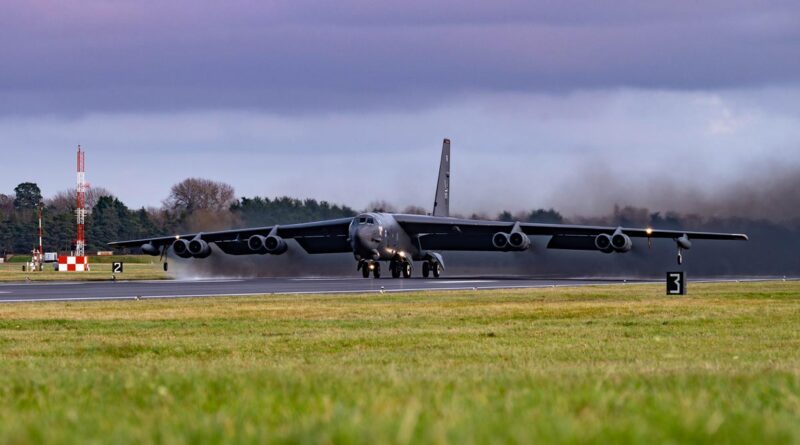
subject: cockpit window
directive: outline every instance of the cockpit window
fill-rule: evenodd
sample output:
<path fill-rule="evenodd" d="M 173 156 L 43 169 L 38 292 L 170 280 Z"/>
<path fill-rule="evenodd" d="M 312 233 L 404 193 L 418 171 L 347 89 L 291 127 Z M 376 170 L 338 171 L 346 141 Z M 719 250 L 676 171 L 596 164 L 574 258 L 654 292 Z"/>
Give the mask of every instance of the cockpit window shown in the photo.
<path fill-rule="evenodd" d="M 370 225 L 375 224 L 375 221 L 373 217 L 369 216 L 359 216 L 357 220 L 358 224 L 361 225 L 365 224 Z"/>

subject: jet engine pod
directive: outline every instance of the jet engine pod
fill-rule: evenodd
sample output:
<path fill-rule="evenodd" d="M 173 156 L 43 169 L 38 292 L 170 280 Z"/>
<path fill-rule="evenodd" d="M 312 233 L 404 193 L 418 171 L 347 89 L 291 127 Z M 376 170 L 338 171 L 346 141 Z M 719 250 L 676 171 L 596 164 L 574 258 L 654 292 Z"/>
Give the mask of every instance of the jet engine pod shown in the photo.
<path fill-rule="evenodd" d="M 611 247 L 618 252 L 629 252 L 632 248 L 632 241 L 630 237 L 621 232 L 616 232 L 611 238 Z"/>
<path fill-rule="evenodd" d="M 502 232 L 498 232 L 493 235 L 492 239 L 492 243 L 495 248 L 500 249 L 506 249 L 509 244 L 509 237 L 507 233 Z"/>
<path fill-rule="evenodd" d="M 152 256 L 156 256 L 160 255 L 160 248 L 150 243 L 147 243 L 141 246 L 141 248 L 142 252 L 148 255 Z"/>
<path fill-rule="evenodd" d="M 267 252 L 274 255 L 278 255 L 283 253 L 288 250 L 288 246 L 286 242 L 281 237 L 274 235 L 270 235 L 266 237 L 264 242 L 264 246 Z"/>
<path fill-rule="evenodd" d="M 686 250 L 688 250 L 692 247 L 692 243 L 691 242 L 686 234 L 685 234 L 680 237 L 676 239 L 675 240 L 679 248 Z"/>
<path fill-rule="evenodd" d="M 508 243 L 510 247 L 516 250 L 527 250 L 530 246 L 530 238 L 524 233 L 519 231 L 515 231 L 508 235 Z"/>
<path fill-rule="evenodd" d="M 265 244 L 265 237 L 260 235 L 254 235 L 249 238 L 247 243 L 250 250 L 258 253 L 262 254 L 266 253 L 266 249 L 264 248 Z"/>
<path fill-rule="evenodd" d="M 613 251 L 611 235 L 610 237 L 608 234 L 600 234 L 595 237 L 595 245 L 597 248 L 599 250 L 606 253 L 610 253 Z"/>
<path fill-rule="evenodd" d="M 196 258 L 204 258 L 208 257 L 211 253 L 211 249 L 208 243 L 201 239 L 194 239 L 189 242 L 188 250 L 191 255 Z"/>
<path fill-rule="evenodd" d="M 175 253 L 178 257 L 185 258 L 189 258 L 193 255 L 189 251 L 189 242 L 183 239 L 179 239 L 174 242 L 172 246 Z"/>

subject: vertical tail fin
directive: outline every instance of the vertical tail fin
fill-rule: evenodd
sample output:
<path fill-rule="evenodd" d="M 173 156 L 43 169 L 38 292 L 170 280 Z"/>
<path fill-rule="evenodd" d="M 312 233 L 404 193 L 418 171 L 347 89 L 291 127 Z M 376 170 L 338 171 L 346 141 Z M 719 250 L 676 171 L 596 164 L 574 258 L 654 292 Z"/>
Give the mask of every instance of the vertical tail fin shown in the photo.
<path fill-rule="evenodd" d="M 447 217 L 449 216 L 450 182 L 450 139 L 444 139 L 443 144 L 436 192 L 432 215 Z"/>

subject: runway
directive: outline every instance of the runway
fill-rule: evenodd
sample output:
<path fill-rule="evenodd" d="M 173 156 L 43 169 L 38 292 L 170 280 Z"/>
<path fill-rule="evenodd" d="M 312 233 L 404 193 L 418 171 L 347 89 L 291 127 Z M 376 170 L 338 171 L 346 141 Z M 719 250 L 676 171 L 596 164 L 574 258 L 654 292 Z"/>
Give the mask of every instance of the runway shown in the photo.
<path fill-rule="evenodd" d="M 141 299 L 224 296 L 249 296 L 269 294 L 308 294 L 400 292 L 438 290 L 502 289 L 577 286 L 647 282 L 643 280 L 559 279 L 492 277 L 455 277 L 436 279 L 411 278 L 407 279 L 318 278 L 303 278 L 206 279 L 190 280 L 75 282 L 41 282 L 0 284 L 0 302 L 73 301 Z"/>

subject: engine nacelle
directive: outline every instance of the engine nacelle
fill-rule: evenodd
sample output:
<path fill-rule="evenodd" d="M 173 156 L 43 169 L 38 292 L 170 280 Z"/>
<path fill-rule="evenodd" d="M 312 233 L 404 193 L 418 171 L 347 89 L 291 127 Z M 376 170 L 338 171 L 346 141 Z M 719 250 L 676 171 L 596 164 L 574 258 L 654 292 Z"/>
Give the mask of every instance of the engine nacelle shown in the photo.
<path fill-rule="evenodd" d="M 265 248 L 265 243 L 266 237 L 259 235 L 254 235 L 249 238 L 247 243 L 250 250 L 256 252 L 260 254 L 264 254 L 267 252 Z"/>
<path fill-rule="evenodd" d="M 193 255 L 189 251 L 189 242 L 183 239 L 177 239 L 172 245 L 173 250 L 176 255 L 181 258 L 189 258 Z"/>
<path fill-rule="evenodd" d="M 288 246 L 286 242 L 280 237 L 276 235 L 270 235 L 265 238 L 264 242 L 264 246 L 267 252 L 274 255 L 278 255 L 284 253 L 288 250 Z"/>
<path fill-rule="evenodd" d="M 512 249 L 517 250 L 526 250 L 531 246 L 530 238 L 524 233 L 520 231 L 514 231 L 508 235 L 508 244 Z"/>
<path fill-rule="evenodd" d="M 686 236 L 685 234 L 680 237 L 676 239 L 675 240 L 679 248 L 686 250 L 689 250 L 692 246 L 692 244 L 687 235 Z"/>
<path fill-rule="evenodd" d="M 615 251 L 622 253 L 630 251 L 632 248 L 632 242 L 631 238 L 620 231 L 617 231 L 611 238 L 611 245 Z"/>
<path fill-rule="evenodd" d="M 498 232 L 493 235 L 492 239 L 492 243 L 495 248 L 503 250 L 508 248 L 509 244 L 509 235 L 503 232 Z"/>
<path fill-rule="evenodd" d="M 156 256 L 160 255 L 161 251 L 162 250 L 158 247 L 150 243 L 147 243 L 143 245 L 142 244 L 141 249 L 143 253 L 152 256 Z"/>
<path fill-rule="evenodd" d="M 612 246 L 612 237 L 607 234 L 600 234 L 595 237 L 595 245 L 597 249 L 605 253 L 610 253 L 614 250 Z"/>
<path fill-rule="evenodd" d="M 191 255 L 196 258 L 205 258 L 211 255 L 211 249 L 208 243 L 201 239 L 194 239 L 189 242 L 188 250 Z"/>

